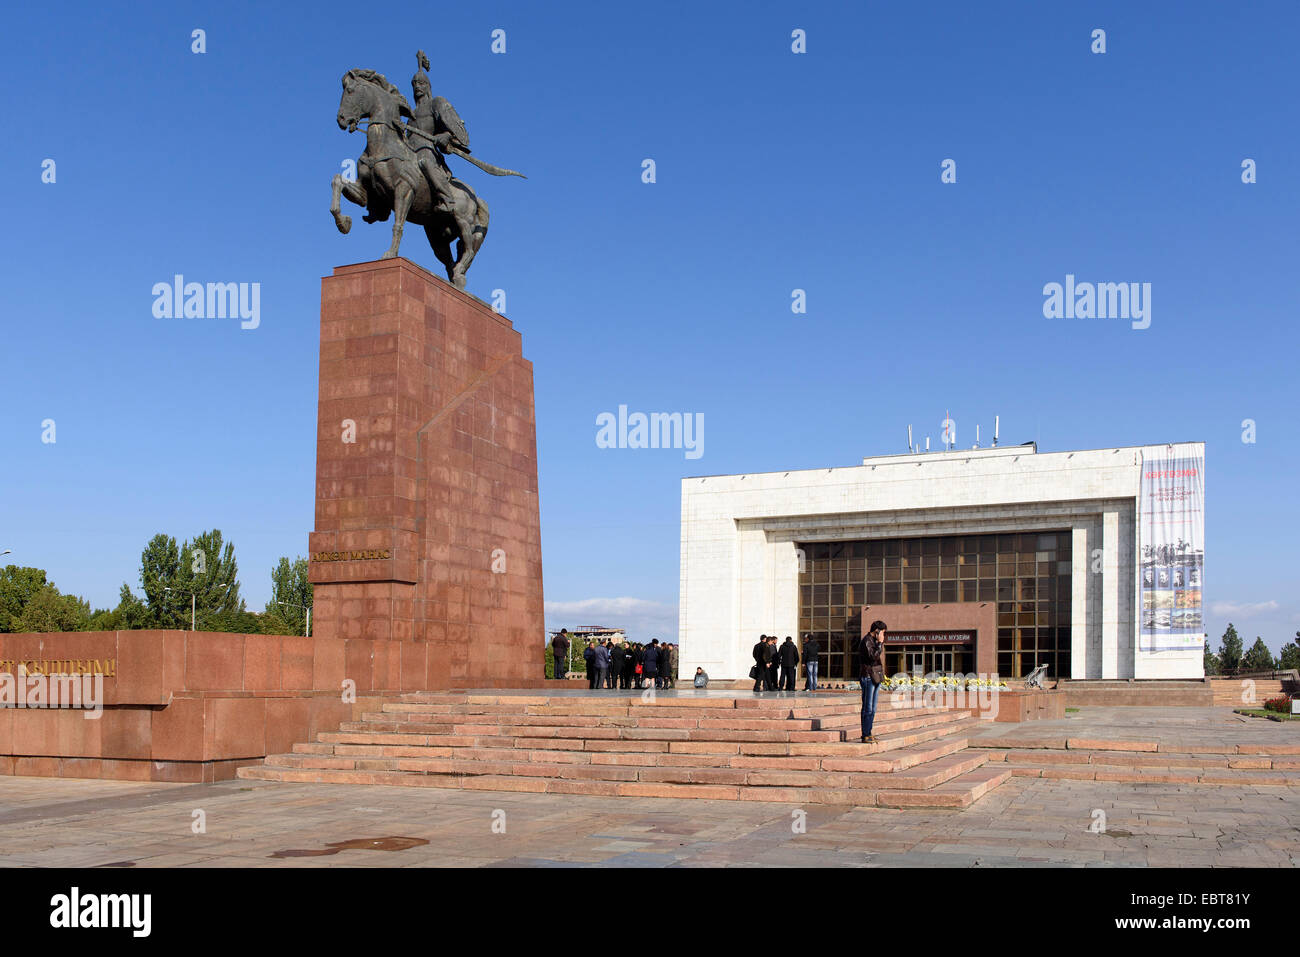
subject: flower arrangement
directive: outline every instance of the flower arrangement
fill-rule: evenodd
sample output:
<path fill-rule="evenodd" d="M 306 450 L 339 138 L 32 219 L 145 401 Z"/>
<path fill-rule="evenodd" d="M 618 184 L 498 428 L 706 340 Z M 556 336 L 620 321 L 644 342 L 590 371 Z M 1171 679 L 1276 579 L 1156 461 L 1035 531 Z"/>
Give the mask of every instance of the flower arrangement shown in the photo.
<path fill-rule="evenodd" d="M 917 690 L 1002 689 L 1008 688 L 1007 682 L 991 678 L 935 675 L 917 676 L 903 674 L 885 678 L 881 685 L 884 690 Z"/>

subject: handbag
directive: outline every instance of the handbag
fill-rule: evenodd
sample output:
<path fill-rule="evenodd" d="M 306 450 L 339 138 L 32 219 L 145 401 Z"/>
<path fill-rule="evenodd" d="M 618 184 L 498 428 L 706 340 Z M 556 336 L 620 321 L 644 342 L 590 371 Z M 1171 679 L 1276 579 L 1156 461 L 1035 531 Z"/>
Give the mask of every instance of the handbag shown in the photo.
<path fill-rule="evenodd" d="M 643 673 L 643 665 L 639 663 L 636 664 L 634 669 L 635 673 L 639 675 Z"/>
<path fill-rule="evenodd" d="M 757 679 L 759 674 L 758 664 L 752 666 L 749 673 L 749 677 L 752 679 Z"/>

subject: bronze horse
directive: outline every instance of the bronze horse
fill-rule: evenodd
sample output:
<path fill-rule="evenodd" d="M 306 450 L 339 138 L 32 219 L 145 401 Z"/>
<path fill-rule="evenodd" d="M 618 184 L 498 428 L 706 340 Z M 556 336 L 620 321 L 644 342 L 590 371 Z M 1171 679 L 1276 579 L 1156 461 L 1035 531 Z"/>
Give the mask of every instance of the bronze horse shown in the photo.
<path fill-rule="evenodd" d="M 402 114 L 410 115 L 410 108 L 401 92 L 382 75 L 370 70 L 350 70 L 342 79 L 343 90 L 337 117 L 339 127 L 353 133 L 363 119 L 368 119 L 366 148 L 358 161 L 356 182 L 344 178 L 340 173 L 333 176 L 331 213 L 340 232 L 346 234 L 351 229 L 351 217 L 340 213 L 340 196 L 366 209 L 365 222 L 383 222 L 395 213 L 390 247 L 382 259 L 397 257 L 406 221 L 423 226 L 434 253 L 445 268 L 449 281 L 458 288 L 465 288 L 465 275 L 486 235 L 489 222 L 489 207 L 466 185 L 454 177 L 450 212 L 439 211 L 425 175 L 421 172 L 415 151 L 407 143 Z M 458 241 L 455 258 L 451 252 L 452 240 Z"/>

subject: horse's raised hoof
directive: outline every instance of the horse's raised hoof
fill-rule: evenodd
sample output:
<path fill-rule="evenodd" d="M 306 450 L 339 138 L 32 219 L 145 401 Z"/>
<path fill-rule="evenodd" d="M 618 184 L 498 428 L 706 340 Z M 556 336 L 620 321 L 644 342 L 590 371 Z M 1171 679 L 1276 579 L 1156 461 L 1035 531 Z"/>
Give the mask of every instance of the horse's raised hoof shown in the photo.
<path fill-rule="evenodd" d="M 336 224 L 340 233 L 345 234 L 349 233 L 352 225 L 352 217 L 345 215 L 340 217 L 336 220 Z"/>

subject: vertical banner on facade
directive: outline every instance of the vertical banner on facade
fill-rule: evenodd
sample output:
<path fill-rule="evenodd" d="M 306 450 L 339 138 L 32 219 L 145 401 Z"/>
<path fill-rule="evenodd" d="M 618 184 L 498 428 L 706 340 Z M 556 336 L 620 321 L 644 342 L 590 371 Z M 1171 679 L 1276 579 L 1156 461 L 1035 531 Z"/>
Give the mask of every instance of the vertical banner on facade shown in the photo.
<path fill-rule="evenodd" d="M 1144 456 L 1139 504 L 1139 518 L 1141 623 L 1139 630 L 1139 651 L 1146 652 L 1202 650 L 1206 636 L 1203 605 L 1204 538 L 1204 457 L 1195 446 L 1172 446 L 1167 456 Z"/>

